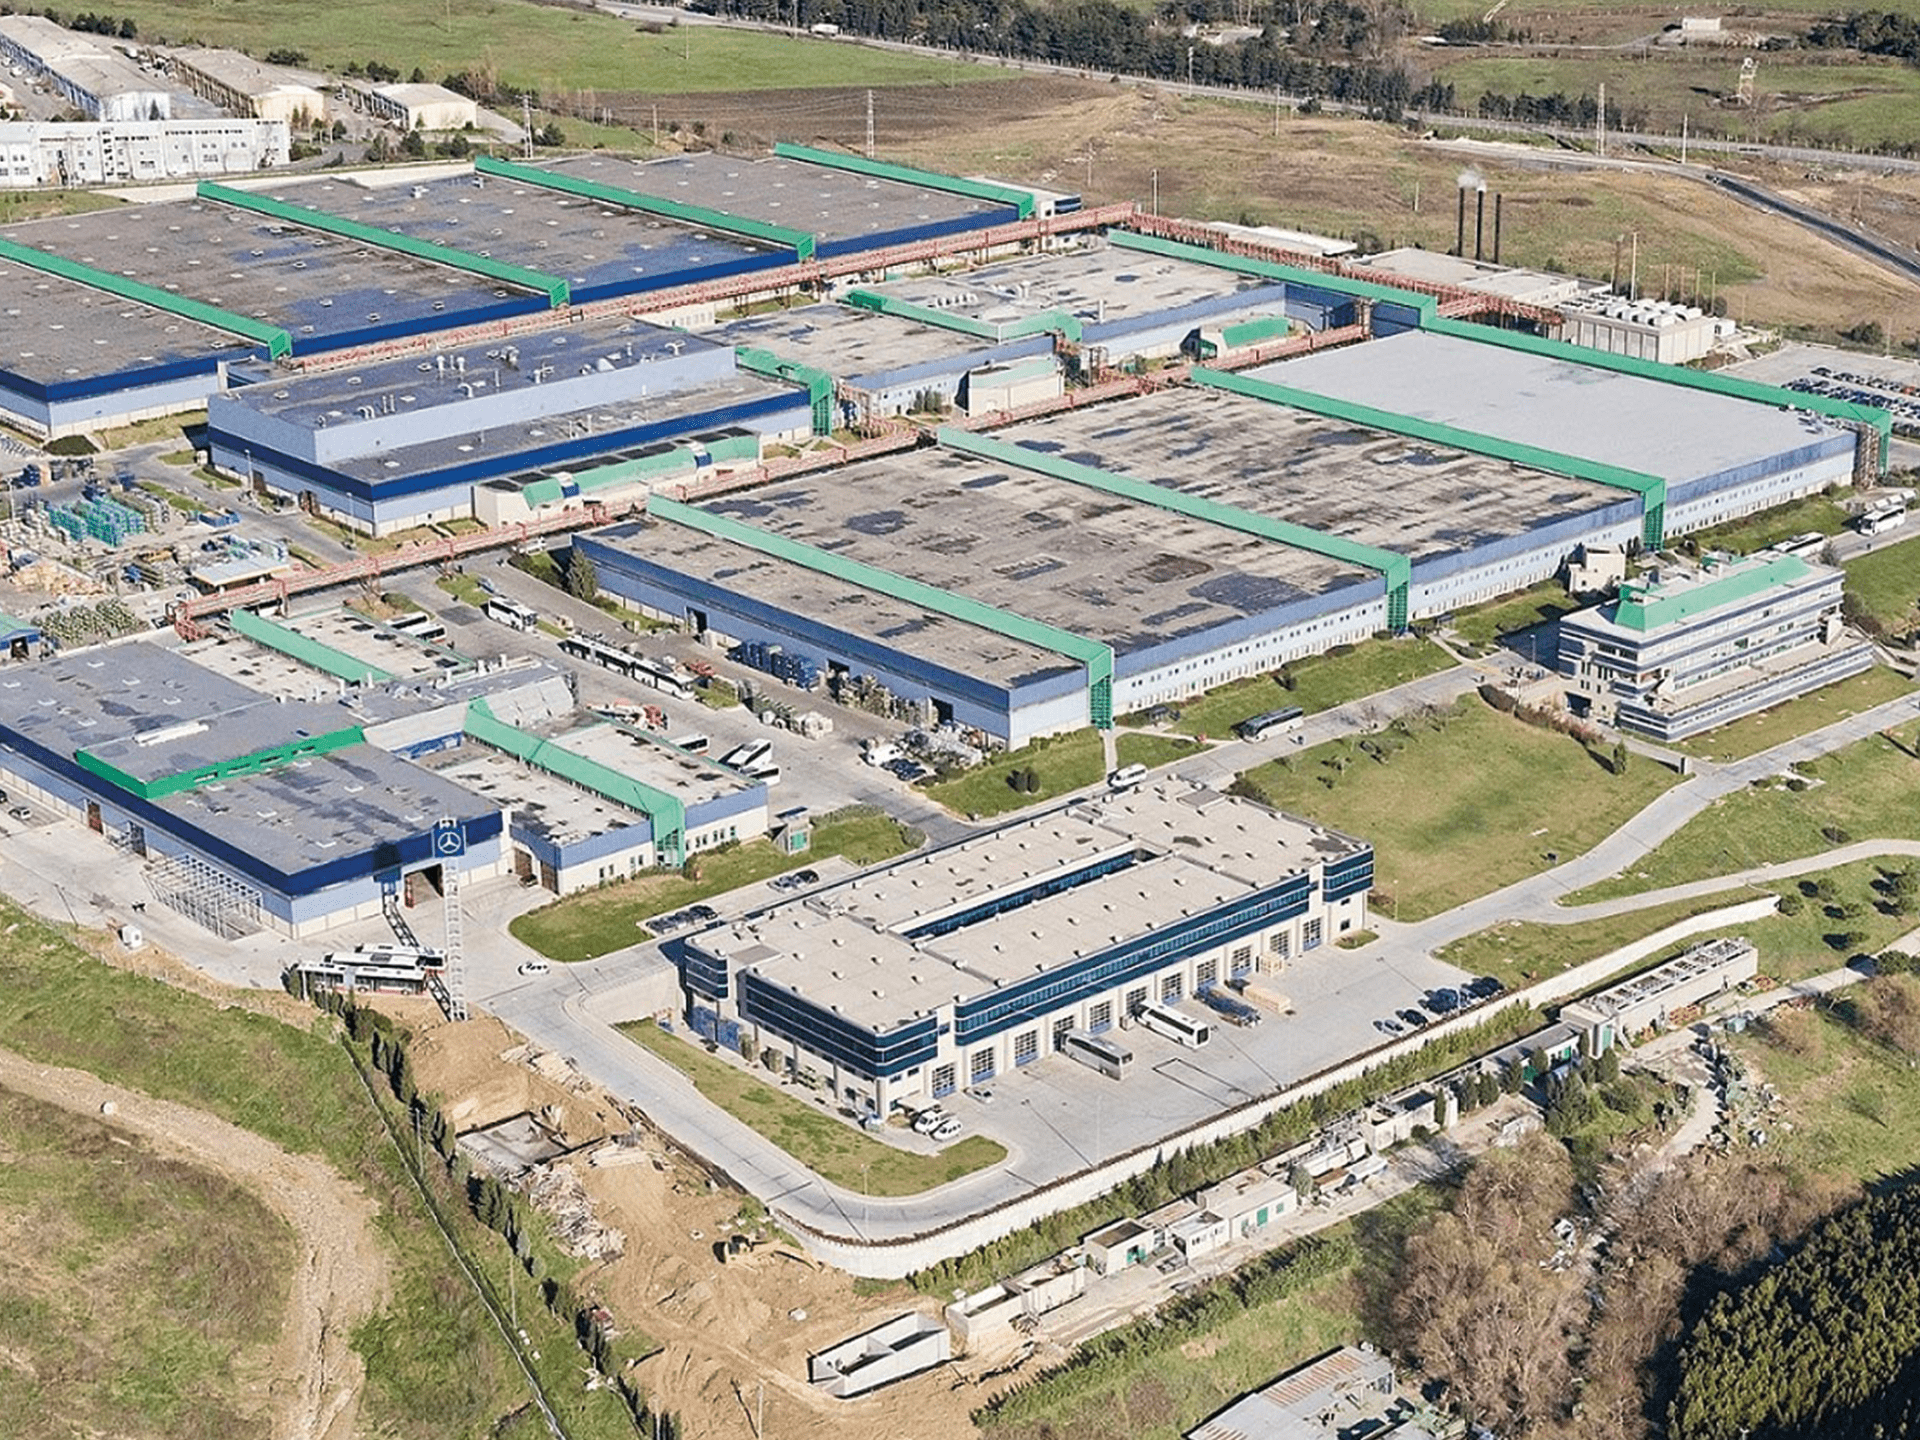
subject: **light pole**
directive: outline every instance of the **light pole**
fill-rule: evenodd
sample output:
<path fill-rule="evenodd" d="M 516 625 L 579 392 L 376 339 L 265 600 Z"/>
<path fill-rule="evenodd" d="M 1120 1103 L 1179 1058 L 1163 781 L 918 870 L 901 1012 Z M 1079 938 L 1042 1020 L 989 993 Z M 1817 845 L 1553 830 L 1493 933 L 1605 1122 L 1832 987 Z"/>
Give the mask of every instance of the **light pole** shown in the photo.
<path fill-rule="evenodd" d="M 1158 201 L 1158 185 L 1157 180 L 1158 172 L 1156 168 L 1151 171 L 1152 195 L 1152 213 L 1157 216 L 1159 212 Z"/>

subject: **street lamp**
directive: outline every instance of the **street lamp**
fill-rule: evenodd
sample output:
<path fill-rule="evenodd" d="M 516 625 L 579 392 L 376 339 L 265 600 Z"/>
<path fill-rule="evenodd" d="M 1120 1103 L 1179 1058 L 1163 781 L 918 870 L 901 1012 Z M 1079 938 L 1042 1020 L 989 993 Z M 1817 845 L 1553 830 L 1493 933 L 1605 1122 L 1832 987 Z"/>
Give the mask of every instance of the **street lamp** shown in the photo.
<path fill-rule="evenodd" d="M 1152 213 L 1157 216 L 1159 212 L 1158 199 L 1157 167 L 1151 171 L 1152 193 Z"/>

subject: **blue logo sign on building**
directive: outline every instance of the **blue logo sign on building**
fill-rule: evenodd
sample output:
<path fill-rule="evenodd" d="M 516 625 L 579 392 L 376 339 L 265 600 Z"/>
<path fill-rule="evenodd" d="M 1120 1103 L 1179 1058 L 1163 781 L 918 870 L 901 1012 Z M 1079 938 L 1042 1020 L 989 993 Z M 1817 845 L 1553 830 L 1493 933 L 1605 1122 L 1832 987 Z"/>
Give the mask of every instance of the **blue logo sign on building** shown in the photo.
<path fill-rule="evenodd" d="M 466 837 L 464 827 L 460 822 L 450 819 L 443 819 L 434 824 L 431 834 L 431 844 L 433 855 L 443 859 L 462 858 L 466 852 Z"/>

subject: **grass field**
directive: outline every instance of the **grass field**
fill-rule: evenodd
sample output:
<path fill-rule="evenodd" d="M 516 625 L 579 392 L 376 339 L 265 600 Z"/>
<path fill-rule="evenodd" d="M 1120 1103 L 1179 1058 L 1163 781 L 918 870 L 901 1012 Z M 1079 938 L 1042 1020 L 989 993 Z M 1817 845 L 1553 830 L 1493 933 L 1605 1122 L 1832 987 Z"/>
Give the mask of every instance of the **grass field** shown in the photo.
<path fill-rule="evenodd" d="M 1555 976 L 1687 918 L 1749 899 L 1748 892 L 1737 889 L 1708 896 L 1672 902 L 1621 915 L 1561 925 L 1514 921 L 1505 922 L 1456 940 L 1435 952 L 1437 958 L 1475 974 L 1491 975 L 1512 990 Z"/>
<path fill-rule="evenodd" d="M 878 810 L 856 806 L 829 814 L 814 822 L 811 851 L 795 857 L 782 854 L 765 838 L 717 849 L 693 857 L 695 875 L 690 877 L 678 871 L 657 872 L 565 897 L 515 918 L 508 926 L 510 934 L 549 959 L 564 962 L 587 961 L 645 940 L 644 920 L 838 855 L 859 866 L 874 864 L 915 848 L 923 838 Z"/>
<path fill-rule="evenodd" d="M 184 440 L 186 431 L 205 426 L 208 414 L 204 409 L 188 413 L 151 418 L 122 427 L 94 432 L 94 438 L 103 450 L 111 451 L 152 443 L 179 443 Z M 187 464 L 193 463 L 193 455 L 189 449 Z"/>
<path fill-rule="evenodd" d="M 106 1124 L 0 1090 L 0 1231 L 32 1241 L 13 1245 L 0 1297 L 0 1403 L 14 1440 L 61 1440 L 81 1434 L 212 1440 L 265 1433 L 256 1381 L 282 1321 L 294 1244 L 287 1226 L 250 1193 L 208 1171 L 165 1158 Z"/>
<path fill-rule="evenodd" d="M 57 191 L 12 192 L 0 191 L 0 225 L 35 219 L 83 213 L 116 207 L 126 202 L 80 189 Z"/>
<path fill-rule="evenodd" d="M 1890 668 L 1877 667 L 1757 714 L 1749 716 L 1677 744 L 1675 748 L 1699 757 L 1723 760 L 1740 759 L 1775 746 L 1911 692 L 1914 684 Z"/>
<path fill-rule="evenodd" d="M 1460 639 L 1480 653 L 1490 652 L 1501 637 L 1547 622 L 1580 607 L 1581 603 L 1568 594 L 1564 585 L 1556 580 L 1549 580 L 1511 597 L 1479 606 L 1456 615 L 1450 628 Z"/>
<path fill-rule="evenodd" d="M 1776 140 L 1841 139 L 1863 148 L 1920 140 L 1920 73 L 1894 62 L 1835 54 L 1834 63 L 1770 60 L 1760 67 L 1752 108 L 1715 103 L 1734 89 L 1739 65 L 1724 53 L 1657 53 L 1640 61 L 1614 55 L 1568 58 L 1464 50 L 1431 56 L 1438 77 L 1455 85 L 1457 106 L 1472 110 L 1483 93 L 1593 95 L 1604 81 L 1610 108 L 1644 113 L 1651 129 L 1677 134 L 1682 115 L 1689 116 L 1693 133 Z"/>
<path fill-rule="evenodd" d="M 1446 712 L 1441 730 L 1414 723 L 1388 735 L 1405 743 L 1383 763 L 1361 752 L 1356 741 L 1340 740 L 1256 768 L 1245 777 L 1266 802 L 1367 839 L 1375 846 L 1379 888 L 1392 896 L 1391 919 L 1422 919 L 1545 868 L 1549 851 L 1565 857 L 1584 851 L 1617 828 L 1675 781 L 1673 772 L 1642 760 L 1617 777 L 1574 740 L 1502 716 L 1473 696 Z"/>
<path fill-rule="evenodd" d="M 932 1155 L 899 1149 L 862 1133 L 794 1090 L 758 1079 L 733 1064 L 714 1057 L 690 1041 L 662 1031 L 651 1019 L 620 1025 L 621 1032 L 687 1074 L 701 1095 L 782 1148 L 801 1163 L 838 1186 L 873 1196 L 915 1195 L 1001 1162 L 1008 1156 L 1004 1146 L 984 1136 L 966 1136 Z"/>
<path fill-rule="evenodd" d="M 790 88 L 819 85 L 879 85 L 996 78 L 991 69 L 840 44 L 703 25 L 680 26 L 649 35 L 630 22 L 568 6 L 541 6 L 518 0 L 489 0 L 449 7 L 438 0 L 345 0 L 322 7 L 281 0 L 125 0 L 114 13 L 136 19 L 142 42 L 201 43 L 239 48 L 260 57 L 276 47 L 304 51 L 310 68 L 340 69 L 350 62 L 381 61 L 407 74 L 418 66 L 434 81 L 454 71 L 488 69 L 503 83 L 533 87 L 544 93 L 589 90 L 662 94 Z"/>
<path fill-rule="evenodd" d="M 1366 641 L 1345 655 L 1324 655 L 1293 662 L 1287 667 L 1297 682 L 1290 692 L 1266 674 L 1231 683 L 1181 704 L 1182 715 L 1175 727 L 1189 735 L 1230 738 L 1234 724 L 1253 715 L 1284 706 L 1298 706 L 1309 713 L 1328 709 L 1446 669 L 1455 663 L 1446 652 L 1427 640 L 1405 639 Z"/>
<path fill-rule="evenodd" d="M 1878 735 L 1797 767 L 1813 784 L 1797 792 L 1780 783 L 1751 788 L 1719 799 L 1647 855 L 1629 873 L 1593 885 L 1565 898 L 1574 905 L 1723 875 L 1747 867 L 1818 854 L 1840 843 L 1825 833 L 1831 829 L 1851 839 L 1920 839 L 1920 761 L 1912 753 L 1920 741 L 1920 726 L 1910 724 L 1894 732 L 1894 740 Z"/>
<path fill-rule="evenodd" d="M 1203 752 L 1204 747 L 1188 737 L 1131 732 L 1122 732 L 1116 736 L 1116 758 L 1120 767 L 1139 763 L 1153 769 Z"/>
<path fill-rule="evenodd" d="M 1789 1045 L 1764 1026 L 1725 1040 L 1767 1080 L 1780 1089 L 1791 1129 L 1773 1125 L 1770 1145 L 1797 1168 L 1807 1172 L 1868 1181 L 1899 1174 L 1920 1162 L 1920 1106 L 1913 1105 L 1913 1071 L 1909 1060 L 1862 1037 L 1834 1010 L 1818 1006 L 1804 1018 L 1794 1017 L 1789 1032 L 1796 1043 Z"/>
<path fill-rule="evenodd" d="M 1817 494 L 1681 537 L 1680 544 L 1698 551 L 1721 550 L 1739 554 L 1749 554 L 1791 537 L 1811 531 L 1834 536 L 1846 528 L 1847 512 L 1833 500 Z"/>
<path fill-rule="evenodd" d="M 9 903 L 0 904 L 0 1043 L 34 1060 L 86 1070 L 105 1079 L 214 1114 L 296 1152 L 320 1154 L 382 1206 L 382 1229 L 393 1250 L 393 1292 L 386 1309 L 364 1322 L 354 1337 L 369 1376 L 359 1417 L 364 1431 L 395 1440 L 439 1440 L 449 1434 L 485 1434 L 529 1400 L 526 1385 L 488 1316 L 433 1231 L 345 1052 L 317 1014 L 308 1029 L 214 1002 L 111 967 L 88 956 L 51 928 Z M 581 1440 L 632 1433 L 615 1400 L 570 1386 L 561 1395 L 570 1432 Z M 548 1349 L 555 1374 L 577 1375 L 569 1329 L 523 1306 L 522 1321 Z"/>
<path fill-rule="evenodd" d="M 1845 589 L 1864 609 L 1895 635 L 1920 627 L 1920 538 L 1914 538 L 1860 557 L 1846 564 Z"/>
<path fill-rule="evenodd" d="M 487 592 L 483 590 L 477 581 L 464 573 L 438 576 L 434 583 L 441 590 L 457 601 L 476 607 L 484 605 L 488 598 Z"/>
<path fill-rule="evenodd" d="M 985 818 L 1041 803 L 1097 783 L 1105 777 L 1104 748 L 1099 732 L 1089 728 L 1038 739 L 1026 747 L 1001 754 L 989 762 L 950 779 L 926 786 L 927 795 L 957 813 Z M 1034 770 L 1038 788 L 1032 793 L 1016 790 L 1009 781 L 1016 771 Z"/>

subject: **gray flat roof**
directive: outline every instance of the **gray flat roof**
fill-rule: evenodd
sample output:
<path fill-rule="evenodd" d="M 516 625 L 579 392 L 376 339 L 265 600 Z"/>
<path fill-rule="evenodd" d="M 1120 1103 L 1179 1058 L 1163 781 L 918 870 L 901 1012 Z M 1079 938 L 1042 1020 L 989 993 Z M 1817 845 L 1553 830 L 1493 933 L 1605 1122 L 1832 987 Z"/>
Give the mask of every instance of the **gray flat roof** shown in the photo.
<path fill-rule="evenodd" d="M 856 382 L 908 367 L 946 361 L 957 369 L 983 363 L 994 342 L 915 321 L 896 318 L 840 304 L 816 303 L 727 323 L 706 335 L 730 345 L 763 348 L 780 358 L 821 369 L 844 381 Z"/>
<path fill-rule="evenodd" d="M 422 180 L 373 175 L 327 176 L 284 182 L 267 192 L 285 201 L 563 278 L 574 288 L 621 284 L 666 284 L 673 273 L 782 252 L 770 245 L 708 231 L 501 177 L 473 174 Z"/>
<path fill-rule="evenodd" d="M 599 763 L 651 787 L 674 794 L 689 808 L 721 797 L 759 788 L 763 782 L 752 780 L 715 763 L 677 749 L 669 742 L 659 743 L 638 732 L 604 721 L 563 727 L 549 737 L 557 747 Z"/>
<path fill-rule="evenodd" d="M 282 626 L 363 662 L 377 667 L 399 680 L 438 676 L 469 667 L 473 662 L 444 646 L 410 637 L 345 606 L 278 620 Z"/>
<path fill-rule="evenodd" d="M 1010 322 L 1041 311 L 1064 310 L 1091 324 L 1137 318 L 1202 300 L 1260 288 L 1272 282 L 1217 267 L 1114 247 L 1098 239 L 1070 248 L 927 277 L 917 277 L 863 287 L 912 303 L 992 323 Z"/>
<path fill-rule="evenodd" d="M 681 438 L 730 423 L 722 413 L 745 403 L 784 397 L 804 413 L 809 405 L 805 391 L 743 371 L 719 380 L 620 402 L 559 412 L 534 421 L 507 424 L 331 462 L 329 468 L 339 474 L 373 484 L 492 461 L 497 474 L 525 463 L 541 474 L 583 470 L 622 450 L 654 443 L 654 439 L 622 440 L 621 433 L 644 427 L 668 427 L 660 439 Z M 604 437 L 605 446 L 565 460 L 538 463 L 518 459 L 588 435 Z"/>
<path fill-rule="evenodd" d="M 1056 653 L 926 611 L 917 606 L 693 530 L 664 522 L 634 521 L 594 531 L 594 538 L 668 569 L 754 599 L 780 612 L 801 615 L 856 635 L 872 637 L 906 654 L 1008 687 L 1036 678 L 1081 668 Z"/>
<path fill-rule="evenodd" d="M 59 383 L 83 377 L 143 369 L 197 357 L 238 359 L 252 352 L 252 344 L 234 335 L 10 262 L 0 261 L 0 368 L 42 383 Z"/>
<path fill-rule="evenodd" d="M 440 316 L 439 324 L 454 325 L 461 313 L 527 294 L 460 271 L 413 260 L 225 206 L 196 200 L 137 205 L 0 227 L 8 239 L 287 329 L 298 351 L 303 337 L 324 337 Z"/>
<path fill-rule="evenodd" d="M 357 718 L 339 703 L 280 703 L 200 665 L 176 651 L 142 639 L 15 668 L 0 677 L 0 724 L 60 754 L 94 750 L 137 779 L 153 779 L 353 725 Z M 360 745 L 149 802 L 288 874 L 421 834 L 441 814 L 472 817 L 489 808 L 473 795 L 370 745 Z"/>
<path fill-rule="evenodd" d="M 292 376 L 273 374 L 257 383 L 236 388 L 230 397 L 256 412 L 305 428 L 349 418 L 361 405 L 382 409 L 389 400 L 399 412 L 422 410 L 467 399 L 458 388 L 467 383 L 493 392 L 525 389 L 539 383 L 534 376 L 546 366 L 565 379 L 583 367 L 617 371 L 635 370 L 690 350 L 718 350 L 715 342 L 638 321 L 617 317 L 515 336 L 511 342 L 492 341 L 439 349 L 429 356 L 417 355 Z"/>
<path fill-rule="evenodd" d="M 1488 344 L 1420 331 L 1410 331 L 1349 348 L 1324 351 L 1256 369 L 1251 375 L 1309 391 L 1660 476 L 1675 484 L 1774 458 L 1842 432 L 1822 420 L 1761 404 Z"/>
<path fill-rule="evenodd" d="M 1065 964 L 1365 848 L 1364 842 L 1189 782 L 1167 779 L 1044 812 L 889 865 L 694 937 L 693 942 L 870 1028 L 882 1030 Z M 936 935 L 907 936 L 920 924 L 1131 852 L 1137 857 L 1126 867 Z"/>
<path fill-rule="evenodd" d="M 714 500 L 708 508 L 833 553 L 922 581 L 1110 645 L 1122 656 L 1313 597 L 1343 583 L 1368 578 L 1366 573 L 1310 552 L 1270 542 L 1059 480 L 940 449 L 869 461 L 843 474 L 800 479 Z"/>
<path fill-rule="evenodd" d="M 498 808 L 512 807 L 515 827 L 527 829 L 557 845 L 570 845 L 595 836 L 647 824 L 646 818 L 599 795 L 496 750 L 470 743 L 424 760 L 435 775 L 485 798 Z"/>
<path fill-rule="evenodd" d="M 797 160 L 772 157 L 748 160 L 709 152 L 647 161 L 596 153 L 554 162 L 549 169 L 663 199 L 676 200 L 814 234 L 823 242 L 864 241 L 929 223 L 995 215 L 1008 207 L 894 180 L 884 180 Z"/>
<path fill-rule="evenodd" d="M 1056 415 L 998 431 L 995 437 L 1263 515 L 1386 549 L 1415 561 L 1473 548 L 1571 516 L 1632 500 L 1630 493 L 1322 418 L 1295 409 L 1221 392 L 1182 389 Z"/>

